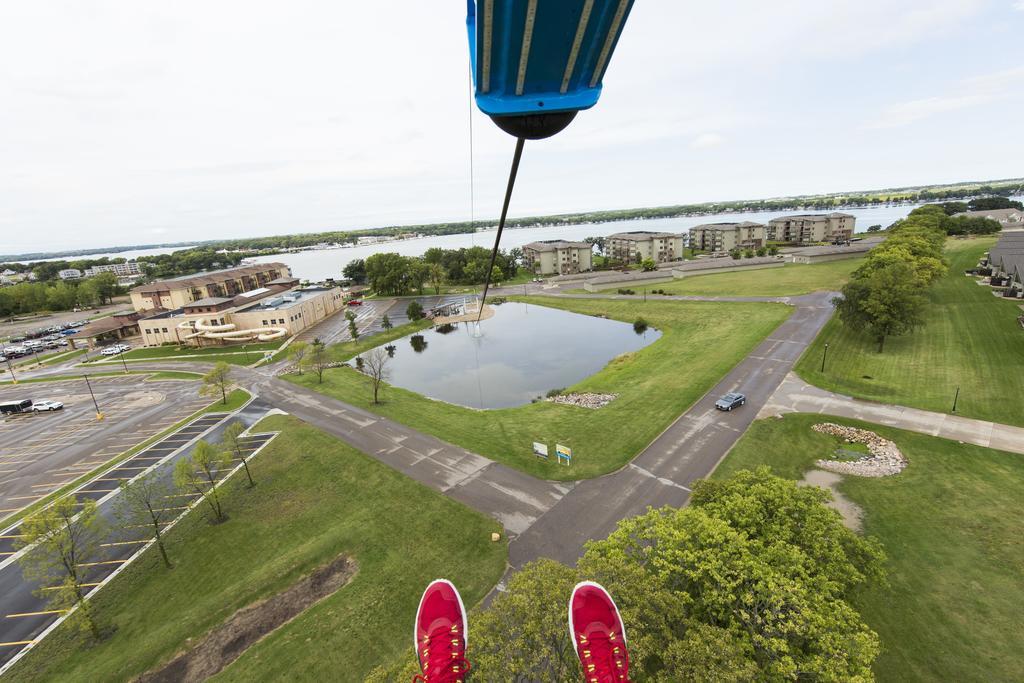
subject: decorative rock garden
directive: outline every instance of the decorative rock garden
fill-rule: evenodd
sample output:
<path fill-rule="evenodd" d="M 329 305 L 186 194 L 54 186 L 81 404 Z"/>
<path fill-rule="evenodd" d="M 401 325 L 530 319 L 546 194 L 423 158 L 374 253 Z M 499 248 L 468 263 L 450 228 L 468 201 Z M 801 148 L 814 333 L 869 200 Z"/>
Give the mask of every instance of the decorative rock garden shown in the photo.
<path fill-rule="evenodd" d="M 562 394 L 549 399 L 555 403 L 570 405 L 591 409 L 598 409 L 607 405 L 617 397 L 617 394 L 576 393 L 572 394 Z"/>
<path fill-rule="evenodd" d="M 816 466 L 836 473 L 867 477 L 883 477 L 898 474 L 907 466 L 907 461 L 895 443 L 883 438 L 871 431 L 830 423 L 820 423 L 812 426 L 813 431 L 838 437 L 848 443 L 860 443 L 866 445 L 870 454 L 855 461 L 817 460 Z"/>

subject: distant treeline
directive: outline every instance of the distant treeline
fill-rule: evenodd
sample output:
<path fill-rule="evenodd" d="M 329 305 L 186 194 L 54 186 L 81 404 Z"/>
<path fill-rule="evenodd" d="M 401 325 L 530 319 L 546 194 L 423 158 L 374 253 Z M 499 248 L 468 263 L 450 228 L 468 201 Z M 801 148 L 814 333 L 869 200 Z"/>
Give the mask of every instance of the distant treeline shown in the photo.
<path fill-rule="evenodd" d="M 136 259 L 148 279 L 157 279 L 185 275 L 205 270 L 236 266 L 246 255 L 241 253 L 217 253 L 214 247 L 202 247 L 198 248 L 182 250 L 167 254 L 143 256 Z M 44 282 L 58 279 L 60 270 L 77 269 L 82 271 L 95 266 L 125 263 L 127 259 L 103 257 L 98 259 L 83 259 L 49 261 L 30 263 L 0 263 L 0 272 L 9 269 L 19 273 L 32 273 L 37 281 Z"/>
<path fill-rule="evenodd" d="M 900 188 L 767 199 L 710 202 L 669 206 L 586 212 L 509 219 L 507 225 L 512 228 L 600 223 L 629 220 L 667 218 L 734 212 L 830 211 L 845 208 L 868 207 L 894 203 L 922 203 L 987 196 L 1006 197 L 1024 193 L 1024 179 L 1007 180 L 927 186 L 916 188 Z M 497 224 L 494 219 L 472 222 L 467 221 L 318 232 L 174 244 L 125 247 L 125 250 L 160 246 L 167 247 L 197 244 L 203 248 L 241 250 L 272 250 L 307 247 L 322 243 L 353 243 L 361 236 L 395 236 L 406 233 L 433 235 L 468 233 L 477 228 Z M 36 258 L 69 255 L 86 255 L 90 250 L 30 255 Z M 110 250 L 91 250 L 92 254 Z"/>

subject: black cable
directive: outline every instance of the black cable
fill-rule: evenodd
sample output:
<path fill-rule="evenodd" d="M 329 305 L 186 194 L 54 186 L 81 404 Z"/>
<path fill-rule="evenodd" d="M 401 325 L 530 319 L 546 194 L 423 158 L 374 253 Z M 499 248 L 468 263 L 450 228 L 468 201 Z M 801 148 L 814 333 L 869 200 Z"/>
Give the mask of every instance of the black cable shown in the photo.
<path fill-rule="evenodd" d="M 489 268 L 486 275 L 485 284 L 477 320 L 478 325 L 482 316 L 491 279 L 491 275 L 494 268 L 501 237 L 504 227 L 511 198 L 526 138 L 518 137 L 513 159 L 496 237 L 492 251 Z"/>

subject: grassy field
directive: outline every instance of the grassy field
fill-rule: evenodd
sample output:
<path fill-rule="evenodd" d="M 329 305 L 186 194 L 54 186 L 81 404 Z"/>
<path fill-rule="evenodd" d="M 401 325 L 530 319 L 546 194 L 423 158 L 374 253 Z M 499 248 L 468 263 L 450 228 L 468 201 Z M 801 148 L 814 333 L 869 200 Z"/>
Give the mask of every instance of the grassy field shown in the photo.
<path fill-rule="evenodd" d="M 640 314 L 664 336 L 640 352 L 619 356 L 599 372 L 568 389 L 578 391 L 620 394 L 614 402 L 599 410 L 540 402 L 508 409 L 481 411 L 431 400 L 413 392 L 394 387 L 385 388 L 382 405 L 373 405 L 369 378 L 349 367 L 327 370 L 322 384 L 309 372 L 302 376 L 289 375 L 287 379 L 381 414 L 485 456 L 544 478 L 567 480 L 597 476 L 619 468 L 651 442 L 674 419 L 697 400 L 790 314 L 791 309 L 780 304 L 749 304 L 686 302 L 646 302 L 603 300 L 576 300 L 535 297 L 526 299 L 532 303 L 631 322 Z M 571 468 L 535 458 L 531 453 L 532 441 L 565 444 L 575 451 Z M 385 338 L 375 337 L 341 347 L 350 355 L 384 342 Z"/>
<path fill-rule="evenodd" d="M 874 587 L 855 600 L 866 622 L 881 635 L 883 651 L 874 668 L 879 681 L 909 681 L 1008 682 L 1021 680 L 1020 653 L 1024 652 L 1024 631 L 1021 627 L 1020 608 L 1024 603 L 1024 545 L 1021 541 L 1024 515 L 1024 459 L 1017 455 L 900 430 L 829 417 L 830 421 L 867 428 L 895 441 L 910 461 L 901 475 L 880 479 L 846 477 L 838 489 L 864 509 L 865 533 L 881 539 L 888 555 L 889 587 Z M 835 438 L 810 431 L 810 426 L 823 420 L 821 416 L 789 415 L 782 419 L 756 421 L 715 472 L 716 479 L 766 463 L 778 475 L 799 480 L 817 458 L 828 457 L 839 444 Z"/>
<path fill-rule="evenodd" d="M 180 356 L 214 356 L 240 354 L 248 353 L 253 361 L 257 360 L 264 352 L 276 350 L 281 344 L 281 342 L 258 343 L 246 344 L 244 351 L 241 345 L 224 346 L 197 348 L 178 345 L 138 348 L 123 354 L 127 360 L 160 359 L 158 360 L 173 359 Z"/>
<path fill-rule="evenodd" d="M 418 484 L 339 441 L 291 417 L 274 416 L 257 426 L 262 431 L 281 430 L 281 434 L 251 463 L 257 486 L 252 490 L 230 482 L 225 507 L 229 521 L 211 526 L 202 514 L 191 514 L 168 535 L 174 569 L 165 571 L 156 553 L 148 553 L 105 588 L 94 604 L 100 621 L 117 629 L 99 645 L 87 645 L 65 628 L 45 640 L 8 674 L 10 681 L 95 681 L 128 680 L 161 663 L 223 621 L 236 610 L 285 589 L 302 576 L 344 553 L 355 559 L 360 568 L 353 581 L 260 641 L 215 678 L 219 681 L 361 681 L 368 671 L 410 649 L 412 624 L 421 591 L 430 580 L 444 575 L 457 583 L 468 607 L 479 601 L 500 578 L 506 565 L 506 544 L 490 542 L 490 532 L 500 531 L 500 525 Z"/>
<path fill-rule="evenodd" d="M 957 385 L 961 388 L 957 409 L 960 415 L 1024 426 L 1024 332 L 1015 319 L 1021 312 L 1018 303 L 995 298 L 989 288 L 980 286 L 964 274 L 993 243 L 994 238 L 951 241 L 946 252 L 951 264 L 950 272 L 929 291 L 925 326 L 906 336 L 887 339 L 883 354 L 876 353 L 877 342 L 868 335 L 843 327 L 837 319 L 831 320 L 795 368 L 806 381 L 827 389 L 862 398 L 943 412 L 951 411 Z M 829 343 L 826 373 L 820 373 L 824 343 Z"/>
<path fill-rule="evenodd" d="M 693 276 L 655 287 L 675 295 L 721 296 L 790 296 L 810 293 L 815 291 L 838 290 L 847 282 L 851 273 L 864 262 L 862 258 L 851 258 L 816 264 L 788 264 L 780 268 L 773 268 Z"/>

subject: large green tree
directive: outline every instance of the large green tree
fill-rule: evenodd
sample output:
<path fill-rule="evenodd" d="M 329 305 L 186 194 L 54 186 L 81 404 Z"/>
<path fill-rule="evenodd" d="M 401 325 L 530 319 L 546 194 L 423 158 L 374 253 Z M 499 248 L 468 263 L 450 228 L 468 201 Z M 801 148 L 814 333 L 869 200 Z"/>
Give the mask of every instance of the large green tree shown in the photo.
<path fill-rule="evenodd" d="M 887 337 L 906 334 L 923 323 L 923 316 L 926 299 L 921 293 L 921 285 L 912 266 L 905 263 L 892 263 L 877 269 L 868 276 L 852 279 L 842 290 L 842 296 L 833 300 L 842 322 L 853 329 L 866 329 L 877 341 L 879 354 L 883 352 Z"/>

